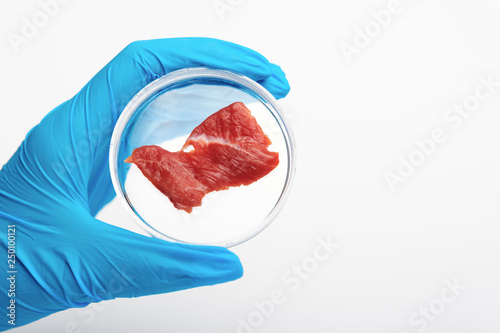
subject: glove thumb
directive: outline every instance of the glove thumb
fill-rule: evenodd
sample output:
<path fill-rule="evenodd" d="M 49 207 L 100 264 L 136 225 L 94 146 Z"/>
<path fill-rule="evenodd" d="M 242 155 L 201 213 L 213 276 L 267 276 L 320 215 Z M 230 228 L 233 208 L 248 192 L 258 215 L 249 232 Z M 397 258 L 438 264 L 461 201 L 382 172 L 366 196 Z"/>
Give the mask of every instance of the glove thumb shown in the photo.
<path fill-rule="evenodd" d="M 88 278 L 88 288 L 84 292 L 96 301 L 121 297 L 135 297 L 169 292 L 207 285 L 212 285 L 233 280 L 242 276 L 243 270 L 240 262 L 237 256 L 225 248 L 212 246 L 199 246 L 168 242 L 160 239 L 152 238 L 110 225 L 96 219 L 95 223 L 99 226 L 95 241 L 86 244 L 87 248 L 84 252 L 89 256 L 85 262 L 88 266 L 83 272 Z"/>

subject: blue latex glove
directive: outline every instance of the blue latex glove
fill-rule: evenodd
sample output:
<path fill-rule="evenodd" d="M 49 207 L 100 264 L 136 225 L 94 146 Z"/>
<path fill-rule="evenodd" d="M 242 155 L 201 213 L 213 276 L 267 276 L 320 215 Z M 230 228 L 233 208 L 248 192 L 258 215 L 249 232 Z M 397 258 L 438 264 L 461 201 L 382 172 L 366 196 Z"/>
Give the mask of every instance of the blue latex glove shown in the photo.
<path fill-rule="evenodd" d="M 114 197 L 108 166 L 108 150 L 113 127 L 128 101 L 148 83 L 169 72 L 186 67 L 203 66 L 233 70 L 243 74 L 259 82 L 278 98 L 284 97 L 290 90 L 282 70 L 254 51 L 231 43 L 205 38 L 181 38 L 135 42 L 129 45 L 108 64 L 74 97 L 52 111 L 30 131 L 12 158 L 0 171 L 0 242 L 2 250 L 0 306 L 2 310 L 0 328 L 5 330 L 14 326 L 8 323 L 9 303 L 15 298 L 15 327 L 23 325 L 61 310 L 119 297 L 131 297 L 170 292 L 199 286 L 216 284 L 239 278 L 242 274 L 242 268 L 238 258 L 226 248 L 177 244 L 140 235 L 105 223 L 94 218 L 98 211 Z M 9 297 L 8 292 L 12 281 L 7 264 L 8 240 L 8 224 L 15 227 L 15 297 Z"/>

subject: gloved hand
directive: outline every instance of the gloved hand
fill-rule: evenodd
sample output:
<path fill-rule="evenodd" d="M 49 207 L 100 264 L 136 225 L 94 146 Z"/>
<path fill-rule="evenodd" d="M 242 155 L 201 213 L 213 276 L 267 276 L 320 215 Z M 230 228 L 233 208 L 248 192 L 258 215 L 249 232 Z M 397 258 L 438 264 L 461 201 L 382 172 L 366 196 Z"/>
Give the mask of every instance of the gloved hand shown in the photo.
<path fill-rule="evenodd" d="M 169 292 L 233 280 L 242 276 L 242 268 L 238 258 L 225 248 L 177 244 L 140 235 L 105 223 L 93 218 L 114 196 L 108 166 L 108 151 L 113 127 L 128 101 L 147 84 L 166 73 L 186 67 L 203 66 L 232 70 L 243 74 L 259 82 L 278 98 L 284 97 L 290 89 L 281 69 L 256 52 L 231 43 L 205 38 L 181 38 L 135 42 L 129 45 L 108 64 L 73 98 L 57 107 L 30 131 L 12 158 L 0 171 L 0 241 L 2 252 L 0 306 L 3 310 L 0 328 L 4 330 L 13 327 L 5 313 L 12 313 L 7 307 L 15 300 L 15 328 L 59 311 L 73 307 L 84 307 L 90 303 L 122 297 L 132 297 Z M 15 226 L 15 269 L 7 268 L 8 238 L 8 225 Z M 14 274 L 14 297 L 10 297 L 6 291 L 12 288 Z"/>

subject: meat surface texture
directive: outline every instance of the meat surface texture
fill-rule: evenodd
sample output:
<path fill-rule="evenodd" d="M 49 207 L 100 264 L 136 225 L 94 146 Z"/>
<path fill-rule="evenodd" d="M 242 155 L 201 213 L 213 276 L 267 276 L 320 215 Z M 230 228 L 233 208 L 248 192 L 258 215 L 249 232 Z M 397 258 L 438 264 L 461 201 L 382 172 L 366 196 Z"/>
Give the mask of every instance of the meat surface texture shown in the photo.
<path fill-rule="evenodd" d="M 134 163 L 148 180 L 160 191 L 167 196 L 176 208 L 191 213 L 193 208 L 201 205 L 203 197 L 209 192 L 222 190 L 243 185 L 249 185 L 270 173 L 279 163 L 279 154 L 268 150 L 271 141 L 265 134 L 247 107 L 242 102 L 236 102 L 211 115 L 193 130 L 180 151 L 176 152 L 170 152 L 158 146 L 144 146 L 134 149 L 133 154 L 124 161 L 128 163 Z M 187 150 L 191 145 L 193 150 Z"/>

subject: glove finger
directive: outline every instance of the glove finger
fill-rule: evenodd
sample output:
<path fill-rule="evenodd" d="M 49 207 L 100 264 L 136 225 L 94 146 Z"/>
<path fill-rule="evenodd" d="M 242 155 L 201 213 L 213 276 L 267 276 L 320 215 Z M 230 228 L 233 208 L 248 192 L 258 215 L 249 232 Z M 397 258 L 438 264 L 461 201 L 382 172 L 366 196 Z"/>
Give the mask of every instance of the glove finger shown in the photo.
<path fill-rule="evenodd" d="M 262 85 L 277 99 L 284 98 L 288 94 L 290 90 L 290 86 L 286 78 L 285 74 L 280 67 L 274 64 L 270 64 L 272 74 L 264 79 L 257 81 Z"/>
<path fill-rule="evenodd" d="M 167 39 L 148 40 L 133 42 L 123 50 L 119 59 L 123 56 L 135 59 L 142 68 L 151 75 L 158 77 L 175 70 L 183 68 L 199 66 L 204 66 L 235 71 L 250 77 L 255 80 L 259 80 L 267 77 L 273 73 L 270 64 L 266 58 L 257 52 L 243 46 L 229 42 L 221 40 L 209 38 L 171 38 Z"/>
<path fill-rule="evenodd" d="M 83 292 L 95 301 L 120 297 L 135 297 L 170 292 L 202 286 L 216 284 L 234 280 L 242 276 L 243 272 L 241 264 L 237 256 L 225 248 L 212 246 L 200 246 L 172 243 L 162 240 L 141 235 L 95 220 L 93 226 L 96 226 L 97 233 L 93 233 L 97 239 L 93 242 L 89 242 L 85 245 L 84 252 L 85 260 L 78 260 L 78 265 L 86 265 L 80 269 L 71 269 L 81 273 L 79 280 L 87 282 L 79 284 L 85 286 Z"/>
<path fill-rule="evenodd" d="M 271 63 L 263 56 L 257 52 L 243 46 L 221 40 L 206 38 L 178 38 L 174 39 L 167 39 L 140 41 L 132 43 L 120 55 L 135 59 L 151 78 L 157 78 L 172 71 L 182 68 L 204 66 L 235 71 L 263 84 L 276 98 L 281 98 L 287 95 L 290 88 L 285 76 L 280 67 Z"/>

